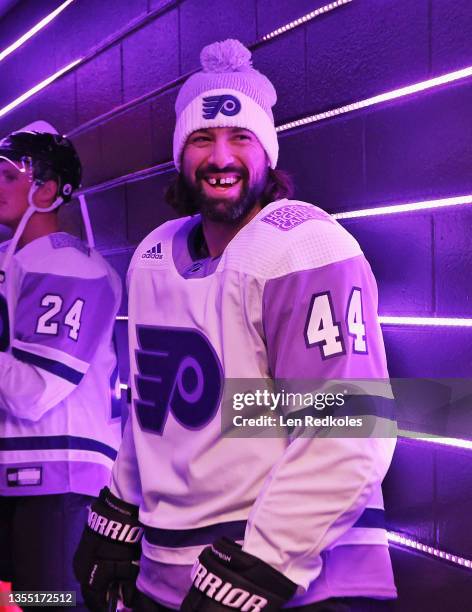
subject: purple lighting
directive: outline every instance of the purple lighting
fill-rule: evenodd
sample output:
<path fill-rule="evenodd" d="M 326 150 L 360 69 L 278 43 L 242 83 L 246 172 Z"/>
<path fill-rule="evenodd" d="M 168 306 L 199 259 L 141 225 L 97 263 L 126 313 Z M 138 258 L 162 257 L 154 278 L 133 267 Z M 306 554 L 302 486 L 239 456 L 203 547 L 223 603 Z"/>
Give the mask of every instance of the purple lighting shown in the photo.
<path fill-rule="evenodd" d="M 462 318 L 429 317 L 389 316 L 379 316 L 379 320 L 382 325 L 404 325 L 421 326 L 444 327 L 472 327 L 472 319 Z M 116 321 L 128 321 L 128 316 L 124 315 L 116 316 Z"/>
<path fill-rule="evenodd" d="M 82 59 L 79 59 L 72 62 L 52 75 L 36 85 L 32 88 L 26 92 L 21 95 L 10 103 L 3 107 L 0 111 L 0 117 L 2 117 L 38 92 L 46 87 L 65 73 L 70 70 L 79 63 Z"/>
<path fill-rule="evenodd" d="M 462 318 L 432 317 L 419 317 L 397 316 L 379 316 L 380 323 L 384 325 L 402 325 L 448 327 L 472 327 L 472 319 Z"/>
<path fill-rule="evenodd" d="M 436 444 L 442 446 L 452 447 L 467 450 L 472 450 L 472 441 L 458 438 L 453 438 L 433 435 L 405 430 L 398 430 L 398 437 L 404 438 L 422 442 Z"/>
<path fill-rule="evenodd" d="M 333 2 L 326 5 L 290 22 L 263 36 L 261 40 L 266 41 L 276 37 L 301 25 L 319 16 L 351 2 L 353 0 L 340 0 Z"/>
<path fill-rule="evenodd" d="M 472 65 L 465 68 L 430 79 L 381 94 L 356 102 L 320 113 L 289 122 L 279 126 L 275 129 L 280 132 L 306 125 L 361 109 L 369 107 L 388 101 L 408 96 L 412 94 L 431 89 L 447 83 L 454 82 L 472 76 Z"/>
<path fill-rule="evenodd" d="M 417 211 L 428 210 L 438 208 L 472 204 L 472 195 L 461 196 L 409 203 L 391 205 L 338 213 L 331 215 L 336 219 L 347 219 L 403 213 Z"/>
<path fill-rule="evenodd" d="M 415 550 L 425 553 L 428 555 L 442 559 L 454 564 L 465 568 L 472 569 L 472 561 L 470 560 L 441 550 L 424 544 L 404 535 L 400 533 L 388 531 L 388 538 L 390 542 Z"/>
<path fill-rule="evenodd" d="M 18 39 L 2 51 L 0 53 L 0 62 L 4 60 L 10 54 L 21 46 L 47 25 L 61 13 L 66 8 L 75 0 L 66 0 L 52 12 L 35 25 Z"/>

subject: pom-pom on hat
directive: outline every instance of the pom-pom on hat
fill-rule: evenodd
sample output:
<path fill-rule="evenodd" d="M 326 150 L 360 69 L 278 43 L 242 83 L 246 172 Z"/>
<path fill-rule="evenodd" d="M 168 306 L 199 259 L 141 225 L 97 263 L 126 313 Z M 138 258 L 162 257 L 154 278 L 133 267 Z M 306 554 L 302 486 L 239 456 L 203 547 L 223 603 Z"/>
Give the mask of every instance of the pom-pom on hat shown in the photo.
<path fill-rule="evenodd" d="M 248 129 L 256 135 L 267 154 L 272 168 L 276 167 L 278 155 L 278 144 L 272 111 L 277 99 L 276 91 L 268 78 L 252 67 L 251 52 L 238 40 L 228 39 L 222 42 L 216 42 L 203 48 L 200 55 L 202 70 L 189 77 L 180 90 L 175 104 L 176 120 L 173 145 L 174 163 L 179 171 L 182 152 L 188 137 L 194 131 L 205 128 L 226 127 L 238 127 Z"/>

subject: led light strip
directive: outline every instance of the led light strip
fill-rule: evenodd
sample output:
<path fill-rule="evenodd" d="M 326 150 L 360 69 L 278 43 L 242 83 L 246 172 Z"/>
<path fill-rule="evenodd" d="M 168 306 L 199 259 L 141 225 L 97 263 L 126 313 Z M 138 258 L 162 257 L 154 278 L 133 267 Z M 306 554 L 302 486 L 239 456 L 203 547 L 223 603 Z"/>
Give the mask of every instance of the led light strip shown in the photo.
<path fill-rule="evenodd" d="M 459 438 L 454 438 L 439 436 L 432 434 L 426 434 L 423 432 L 416 432 L 405 430 L 398 430 L 398 437 L 399 437 L 416 441 L 418 440 L 422 442 L 429 443 L 456 448 L 467 450 L 472 450 L 472 440 L 468 440 Z"/>
<path fill-rule="evenodd" d="M 380 323 L 384 325 L 399 325 L 448 327 L 472 327 L 472 319 L 460 318 L 421 317 L 384 316 L 379 316 Z M 122 315 L 116 317 L 116 320 L 123 321 L 128 321 L 128 316 Z"/>
<path fill-rule="evenodd" d="M 5 115 L 16 107 L 20 104 L 25 101 L 36 93 L 40 91 L 46 87 L 65 73 L 70 70 L 79 63 L 82 59 L 78 59 L 61 69 L 26 92 L 4 107 L 0 111 L 0 117 Z"/>
<path fill-rule="evenodd" d="M 410 95 L 417 92 L 424 91 L 443 84 L 452 82 L 472 76 L 472 66 L 439 76 L 432 79 L 404 87 L 334 109 L 315 115 L 308 116 L 276 127 L 276 132 L 281 132 L 292 129 L 363 108 L 369 107 L 380 103 Z M 14 100 L 6 106 L 0 109 L 0 117 L 4 115 L 30 97 L 51 83 L 63 74 L 81 62 L 85 58 L 80 58 L 57 72 Z"/>
<path fill-rule="evenodd" d="M 348 219 L 404 213 L 415 211 L 429 210 L 438 208 L 472 204 L 472 195 L 461 196 L 403 204 L 397 204 L 353 211 L 343 212 L 333 214 L 332 217 L 336 219 Z"/>
<path fill-rule="evenodd" d="M 288 23 L 265 35 L 261 39 L 263 42 L 274 38 L 303 24 L 308 22 L 317 17 L 333 10 L 341 6 L 352 2 L 352 0 L 339 0 L 328 4 Z"/>
<path fill-rule="evenodd" d="M 54 74 L 32 88 L 1 109 L 0 110 L 0 118 L 28 99 L 33 95 L 47 86 L 66 72 L 84 60 L 84 58 L 80 58 Z M 0 61 L 6 57 L 49 23 L 75 0 L 67 0 L 63 4 L 37 24 L 19 39 L 0 53 Z M 270 33 L 260 40 L 264 41 L 268 40 L 316 17 L 337 8 L 342 5 L 352 2 L 352 0 L 338 0 L 316 10 Z"/>
<path fill-rule="evenodd" d="M 388 534 L 388 538 L 390 542 L 415 550 L 428 554 L 428 555 L 442 559 L 454 564 L 465 568 L 472 569 L 472 560 L 461 557 L 424 544 L 400 533 L 389 531 Z"/>
<path fill-rule="evenodd" d="M 414 84 L 397 89 L 366 99 L 324 112 L 289 122 L 276 127 L 276 132 L 281 132 L 320 121 L 325 119 L 382 103 L 403 97 L 448 83 L 454 82 L 472 76 L 472 65 L 465 68 Z"/>
<path fill-rule="evenodd" d="M 75 0 L 66 0 L 52 12 L 35 25 L 18 39 L 2 51 L 0 53 L 0 62 L 30 39 L 53 20 Z"/>
<path fill-rule="evenodd" d="M 432 317 L 420 317 L 398 316 L 379 316 L 379 320 L 381 324 L 386 325 L 422 326 L 443 327 L 472 327 L 472 319 L 464 318 L 454 318 Z"/>

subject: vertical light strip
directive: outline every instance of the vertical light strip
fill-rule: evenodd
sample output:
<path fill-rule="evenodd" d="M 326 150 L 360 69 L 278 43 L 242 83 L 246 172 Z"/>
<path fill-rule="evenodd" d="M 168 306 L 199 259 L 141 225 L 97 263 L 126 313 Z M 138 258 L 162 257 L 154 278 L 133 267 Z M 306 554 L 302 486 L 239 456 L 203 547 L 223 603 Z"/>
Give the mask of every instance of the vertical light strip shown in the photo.
<path fill-rule="evenodd" d="M 66 8 L 75 0 L 66 0 L 52 12 L 35 25 L 18 39 L 2 51 L 0 53 L 0 62 L 4 60 L 10 54 L 21 46 L 58 16 Z"/>
<path fill-rule="evenodd" d="M 431 546 L 426 545 L 412 538 L 400 533 L 389 531 L 388 534 L 388 538 L 390 542 L 415 550 L 425 553 L 430 556 L 442 559 L 454 564 L 468 569 L 472 569 L 472 560 L 464 558 L 458 555 L 455 555 Z"/>
<path fill-rule="evenodd" d="M 5 115 L 23 102 L 30 98 L 32 96 L 46 87 L 62 75 L 71 69 L 81 61 L 81 57 L 65 67 L 61 69 L 26 92 L 4 107 L 0 111 L 0 117 Z"/>
<path fill-rule="evenodd" d="M 338 220 L 360 218 L 374 216 L 378 216 L 428 210 L 439 208 L 463 205 L 472 204 L 472 195 L 466 195 L 427 201 L 390 205 L 337 213 L 333 214 L 332 217 Z"/>
<path fill-rule="evenodd" d="M 265 35 L 261 39 L 262 41 L 266 41 L 276 37 L 301 25 L 308 22 L 317 17 L 333 10 L 341 6 L 352 2 L 352 0 L 337 0 L 339 1 L 332 2 L 286 24 Z"/>
<path fill-rule="evenodd" d="M 314 115 L 295 120 L 281 125 L 276 128 L 276 132 L 281 132 L 299 127 L 360 109 L 373 106 L 378 104 L 407 96 L 430 89 L 445 84 L 454 82 L 472 76 L 472 65 L 465 68 L 414 84 L 397 89 L 366 99 L 333 109 Z"/>

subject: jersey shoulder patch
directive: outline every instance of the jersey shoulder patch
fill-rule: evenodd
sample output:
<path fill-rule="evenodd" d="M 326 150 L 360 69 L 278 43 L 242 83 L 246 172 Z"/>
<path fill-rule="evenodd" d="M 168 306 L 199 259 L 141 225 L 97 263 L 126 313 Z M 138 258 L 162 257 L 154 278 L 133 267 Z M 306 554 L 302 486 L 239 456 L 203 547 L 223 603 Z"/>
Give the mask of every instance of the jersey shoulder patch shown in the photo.
<path fill-rule="evenodd" d="M 88 254 L 89 250 L 87 246 L 78 238 L 70 234 L 63 232 L 50 234 L 49 237 L 50 243 L 53 249 L 74 248 L 85 254 Z"/>
<path fill-rule="evenodd" d="M 283 232 L 287 232 L 310 220 L 327 221 L 331 220 L 330 216 L 323 210 L 313 205 L 302 202 L 286 200 L 264 213 L 260 218 L 260 222 L 268 224 Z"/>
<path fill-rule="evenodd" d="M 268 279 L 303 270 L 316 268 L 363 254 L 357 242 L 339 223 L 323 210 L 309 203 L 291 200 L 282 200 L 268 205 L 247 225 L 240 232 L 227 249 L 225 265 L 229 268 L 236 268 L 241 272 Z"/>
<path fill-rule="evenodd" d="M 72 277 L 79 279 L 96 279 L 109 275 L 109 266 L 95 249 L 91 249 L 74 236 L 63 233 L 57 233 L 44 236 L 28 244 L 16 253 L 13 260 L 18 267 L 18 274 L 22 276 L 30 273 L 43 275 L 48 274 L 59 276 Z"/>

